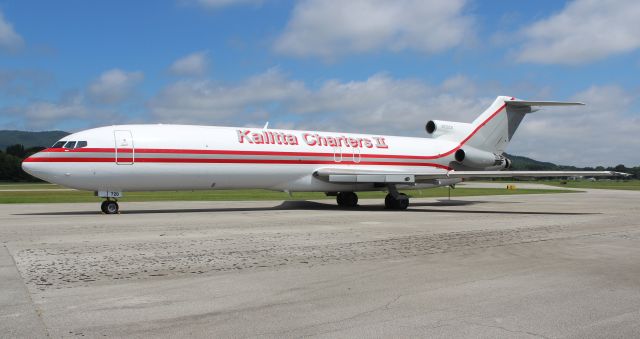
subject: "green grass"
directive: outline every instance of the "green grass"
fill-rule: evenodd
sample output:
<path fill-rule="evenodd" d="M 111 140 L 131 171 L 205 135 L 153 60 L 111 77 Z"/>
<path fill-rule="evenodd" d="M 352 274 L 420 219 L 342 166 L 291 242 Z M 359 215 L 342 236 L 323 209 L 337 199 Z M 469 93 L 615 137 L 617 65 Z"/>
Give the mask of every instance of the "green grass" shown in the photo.
<path fill-rule="evenodd" d="M 640 190 L 640 180 L 616 181 L 585 181 L 582 180 L 578 181 L 543 181 L 539 182 L 542 183 L 554 186 L 564 187 L 568 188 L 585 189 L 593 188 L 594 189 L 604 189 L 627 190 Z"/>
<path fill-rule="evenodd" d="M 306 200 L 335 199 L 335 197 L 328 197 L 323 193 L 315 193 L 299 192 L 293 193 L 292 198 L 287 193 L 264 190 L 210 190 L 206 191 L 174 191 L 152 192 L 125 192 L 121 201 L 221 201 L 276 200 Z M 0 204 L 23 203 L 47 203 L 98 202 L 103 199 L 93 196 L 93 192 L 77 191 L 34 191 L 4 192 L 0 191 Z M 537 194 L 552 193 L 562 193 L 579 192 L 575 191 L 548 189 L 520 189 L 512 190 L 493 188 L 457 188 L 451 191 L 451 197 L 495 195 Z M 442 197 L 448 197 L 448 188 L 429 189 L 406 191 L 409 196 L 417 198 Z M 361 192 L 357 194 L 361 199 L 374 198 L 383 199 L 386 193 L 382 192 Z"/>
<path fill-rule="evenodd" d="M 8 183 L 3 181 L 0 185 L 0 191 L 4 190 L 27 189 L 36 189 L 40 190 L 45 189 L 63 189 L 64 187 L 55 184 L 45 183 L 24 183 L 10 182 Z"/>

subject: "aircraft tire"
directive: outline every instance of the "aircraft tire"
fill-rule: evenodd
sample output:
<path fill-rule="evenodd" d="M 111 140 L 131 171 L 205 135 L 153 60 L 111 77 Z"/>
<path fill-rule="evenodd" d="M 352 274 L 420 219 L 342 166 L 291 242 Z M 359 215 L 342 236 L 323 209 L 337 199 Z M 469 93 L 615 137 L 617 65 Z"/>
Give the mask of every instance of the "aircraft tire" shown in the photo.
<path fill-rule="evenodd" d="M 406 194 L 402 193 L 401 192 L 399 196 L 396 200 L 396 205 L 398 210 L 405 210 L 408 208 L 409 204 L 409 198 Z"/>
<path fill-rule="evenodd" d="M 117 202 L 113 201 L 106 201 L 103 203 L 104 209 L 102 210 L 106 213 L 104 214 L 117 214 L 119 211 L 119 207 Z"/>
<path fill-rule="evenodd" d="M 107 214 L 106 205 L 107 201 L 106 200 L 102 202 L 101 205 L 101 211 L 106 214 Z"/>
<path fill-rule="evenodd" d="M 403 193 L 400 193 L 397 198 L 392 196 L 394 195 L 389 193 L 385 198 L 385 209 L 401 210 L 405 210 L 408 208 L 409 204 L 409 199 L 407 195 Z"/>
<path fill-rule="evenodd" d="M 395 199 L 392 195 L 390 193 L 386 195 L 385 200 L 385 209 L 395 209 L 394 207 L 394 203 Z"/>
<path fill-rule="evenodd" d="M 357 194 L 353 192 L 339 192 L 336 198 L 337 202 L 339 206 L 344 207 L 352 208 L 357 206 L 358 200 Z"/>

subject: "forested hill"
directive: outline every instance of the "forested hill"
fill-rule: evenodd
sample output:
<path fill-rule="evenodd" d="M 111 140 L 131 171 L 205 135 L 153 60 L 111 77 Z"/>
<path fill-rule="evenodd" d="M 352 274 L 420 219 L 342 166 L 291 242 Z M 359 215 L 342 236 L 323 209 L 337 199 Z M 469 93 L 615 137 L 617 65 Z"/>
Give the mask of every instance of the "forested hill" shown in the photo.
<path fill-rule="evenodd" d="M 505 156 L 512 161 L 512 170 L 557 170 L 561 167 L 553 163 L 538 161 L 533 159 L 522 156 L 513 155 L 505 153 Z"/>
<path fill-rule="evenodd" d="M 47 147 L 53 145 L 53 143 L 70 133 L 62 131 L 49 131 L 35 132 L 11 130 L 0 130 L 0 150 L 4 150 L 8 147 L 16 144 L 20 144 L 24 146 L 24 148 L 41 147 Z"/>
<path fill-rule="evenodd" d="M 592 171 L 594 170 L 599 171 L 607 170 L 634 174 L 635 178 L 640 178 L 640 166 L 628 167 L 621 164 L 613 167 L 595 166 L 580 167 L 564 165 L 559 165 L 549 162 L 544 162 L 521 156 L 513 155 L 505 153 L 504 155 L 512 161 L 512 166 L 511 170 L 520 170 L 541 171 L 546 170 L 569 171 L 579 170 Z"/>

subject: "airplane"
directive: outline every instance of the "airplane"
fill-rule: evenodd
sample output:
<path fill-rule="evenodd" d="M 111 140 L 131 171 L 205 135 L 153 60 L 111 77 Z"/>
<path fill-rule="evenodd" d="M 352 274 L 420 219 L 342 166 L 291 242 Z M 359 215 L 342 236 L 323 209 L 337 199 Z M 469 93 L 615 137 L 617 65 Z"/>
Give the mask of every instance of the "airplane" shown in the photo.
<path fill-rule="evenodd" d="M 118 125 L 89 129 L 68 135 L 50 147 L 25 159 L 21 166 L 26 172 L 45 181 L 80 190 L 94 191 L 96 196 L 104 198 L 100 209 L 106 214 L 119 214 L 118 200 L 128 191 L 239 189 L 251 188 L 295 192 L 324 192 L 331 197 L 335 194 L 338 206 L 355 208 L 358 203 L 357 191 L 387 191 L 385 209 L 406 210 L 409 205 L 409 197 L 398 190 L 452 186 L 469 178 L 599 176 L 615 176 L 619 173 L 607 171 L 510 171 L 511 163 L 503 154 L 524 116 L 546 106 L 585 105 L 579 102 L 528 101 L 500 95 L 488 108 L 471 123 L 431 120 L 426 123 L 426 137 L 410 137 L 328 132 L 269 129 L 268 124 L 261 128 L 158 124 Z"/>

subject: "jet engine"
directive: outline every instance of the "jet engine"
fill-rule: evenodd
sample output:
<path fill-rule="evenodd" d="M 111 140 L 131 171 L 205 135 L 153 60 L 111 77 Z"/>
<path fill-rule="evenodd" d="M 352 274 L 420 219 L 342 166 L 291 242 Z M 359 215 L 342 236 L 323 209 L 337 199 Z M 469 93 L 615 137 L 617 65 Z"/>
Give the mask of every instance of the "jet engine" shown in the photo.
<path fill-rule="evenodd" d="M 490 170 L 496 170 L 507 169 L 511 167 L 512 161 L 502 155 L 495 154 L 490 152 L 484 151 L 471 147 L 465 147 L 457 150 L 454 156 L 457 162 L 467 167 L 476 168 L 480 168 Z"/>
<path fill-rule="evenodd" d="M 455 122 L 435 120 L 431 120 L 425 125 L 425 129 L 428 135 L 435 138 L 444 135 L 463 135 L 468 133 L 471 129 L 472 125 L 468 123 Z"/>

